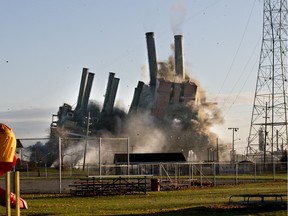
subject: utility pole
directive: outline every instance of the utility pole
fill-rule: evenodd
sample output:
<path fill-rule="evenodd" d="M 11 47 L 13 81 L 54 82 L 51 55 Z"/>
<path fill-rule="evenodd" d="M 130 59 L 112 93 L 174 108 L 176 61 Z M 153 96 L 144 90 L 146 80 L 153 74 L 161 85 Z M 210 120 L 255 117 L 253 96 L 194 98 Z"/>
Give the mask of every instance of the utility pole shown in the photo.
<path fill-rule="evenodd" d="M 216 145 L 217 157 L 217 161 L 219 164 L 219 148 L 218 137 L 217 139 L 216 142 L 217 140 Z"/>
<path fill-rule="evenodd" d="M 240 129 L 239 128 L 231 127 L 233 128 L 228 128 L 228 130 L 232 130 L 232 162 L 235 162 L 235 150 L 234 143 L 235 141 L 234 136 L 234 132 L 236 132 Z"/>
<path fill-rule="evenodd" d="M 88 140 L 87 140 L 89 135 L 90 119 L 90 112 L 88 112 L 87 123 L 86 133 L 86 137 L 84 149 L 83 164 L 83 170 L 85 170 L 86 158 L 86 154 L 87 150 Z"/>
<path fill-rule="evenodd" d="M 267 105 L 267 101 L 266 104 L 265 111 L 265 115 L 264 119 L 265 117 L 265 122 L 264 127 L 265 125 L 264 129 L 265 127 L 264 132 L 264 144 L 263 148 L 264 154 L 264 166 L 265 168 L 266 160 L 266 156 L 267 150 L 266 152 L 267 144 L 267 132 L 268 134 L 267 129 L 267 120 L 269 117 L 267 115 L 267 108 L 268 110 Z"/>

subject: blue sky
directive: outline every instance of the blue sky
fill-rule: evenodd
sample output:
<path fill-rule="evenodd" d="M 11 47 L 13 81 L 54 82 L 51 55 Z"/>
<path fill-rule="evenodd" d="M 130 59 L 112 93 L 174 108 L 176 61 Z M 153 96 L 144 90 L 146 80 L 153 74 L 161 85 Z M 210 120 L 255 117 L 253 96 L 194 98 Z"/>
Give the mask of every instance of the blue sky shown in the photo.
<path fill-rule="evenodd" d="M 47 137 L 52 116 L 64 102 L 74 106 L 77 100 L 82 70 L 85 66 L 95 73 L 94 81 L 90 98 L 103 103 L 109 72 L 114 72 L 120 81 L 116 102 L 127 110 L 132 100 L 134 89 L 139 81 L 148 82 L 148 66 L 145 33 L 151 31 L 155 34 L 157 57 L 159 61 L 165 61 L 172 52 L 170 46 L 174 41 L 174 34 L 183 34 L 186 69 L 192 78 L 197 79 L 205 91 L 209 102 L 217 102 L 223 113 L 225 120 L 224 125 L 217 125 L 213 129 L 224 143 L 231 143 L 232 131 L 228 131 L 228 127 L 238 127 L 239 131 L 234 136 L 242 139 L 234 144 L 241 152 L 247 145 L 251 116 L 261 44 L 262 30 L 262 14 L 263 2 L 259 0 L 149 0 L 142 1 L 124 0 L 53 0 L 45 1 L 29 0 L 23 1 L 19 0 L 7 1 L 1 0 L 0 15 L 0 63 L 1 79 L 0 122 L 5 123 L 11 127 L 18 138 Z"/>

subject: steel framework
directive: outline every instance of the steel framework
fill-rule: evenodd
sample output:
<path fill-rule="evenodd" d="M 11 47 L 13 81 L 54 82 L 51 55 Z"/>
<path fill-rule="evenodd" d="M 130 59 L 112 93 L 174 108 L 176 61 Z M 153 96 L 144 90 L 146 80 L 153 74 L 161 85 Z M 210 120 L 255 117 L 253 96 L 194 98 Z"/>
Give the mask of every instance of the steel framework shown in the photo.
<path fill-rule="evenodd" d="M 287 4 L 287 0 L 264 0 L 263 21 L 263 28 L 262 43 L 258 73 L 254 101 L 251 122 L 249 134 L 247 152 L 248 156 L 254 156 L 253 160 L 257 155 L 261 155 L 261 161 L 274 161 L 275 156 L 280 155 L 287 147 L 287 99 L 288 101 L 287 92 L 287 55 L 288 25 Z"/>

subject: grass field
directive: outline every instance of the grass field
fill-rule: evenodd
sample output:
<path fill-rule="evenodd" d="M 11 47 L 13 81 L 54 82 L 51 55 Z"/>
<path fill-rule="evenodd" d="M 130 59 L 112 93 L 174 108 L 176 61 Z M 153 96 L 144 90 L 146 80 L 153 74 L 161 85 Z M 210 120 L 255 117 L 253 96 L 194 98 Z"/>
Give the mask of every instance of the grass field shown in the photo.
<path fill-rule="evenodd" d="M 230 195 L 243 194 L 272 193 L 287 194 L 287 180 L 278 180 L 261 183 L 257 183 L 219 186 L 208 188 L 193 188 L 182 190 L 170 191 L 150 192 L 143 194 L 120 196 L 84 197 L 72 197 L 68 195 L 60 194 L 22 194 L 22 197 L 27 201 L 29 209 L 25 210 L 21 210 L 21 215 L 33 216 L 50 215 L 140 215 L 161 215 L 165 216 L 174 215 L 245 215 L 287 215 L 287 208 L 283 209 L 258 207 L 245 207 L 238 205 L 227 205 Z M 0 206 L 0 215 L 5 215 L 6 209 Z M 16 211 L 12 209 L 12 216 Z"/>

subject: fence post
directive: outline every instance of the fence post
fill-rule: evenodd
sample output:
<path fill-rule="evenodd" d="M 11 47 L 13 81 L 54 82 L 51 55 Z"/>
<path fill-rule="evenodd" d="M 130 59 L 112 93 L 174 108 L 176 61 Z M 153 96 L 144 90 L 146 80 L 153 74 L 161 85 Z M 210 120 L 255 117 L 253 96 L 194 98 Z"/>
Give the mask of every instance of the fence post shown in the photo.
<path fill-rule="evenodd" d="M 20 216 L 20 175 L 19 171 L 15 171 L 17 172 L 14 172 L 15 178 L 15 189 L 16 203 L 15 210 L 16 208 L 15 214 L 16 212 L 16 216 Z"/>
<path fill-rule="evenodd" d="M 159 163 L 159 170 L 160 182 L 162 181 L 162 170 L 161 163 Z"/>
<path fill-rule="evenodd" d="M 5 194 L 6 198 L 5 198 L 6 200 L 6 216 L 10 216 L 11 214 L 11 210 L 10 195 L 10 172 L 7 172 L 6 175 L 6 196 Z"/>
<path fill-rule="evenodd" d="M 27 162 L 26 164 L 26 169 L 27 167 L 26 172 L 28 178 L 29 176 L 29 166 Z"/>
<path fill-rule="evenodd" d="M 59 137 L 59 147 L 58 145 L 59 151 L 59 191 L 60 195 L 62 191 L 62 167 L 61 154 L 62 156 L 61 147 L 61 137 Z"/>
<path fill-rule="evenodd" d="M 48 177 L 47 168 L 47 164 L 45 162 L 45 177 L 47 178 Z"/>
<path fill-rule="evenodd" d="M 177 182 L 177 164 L 174 164 L 174 171 L 175 175 L 174 176 L 175 182 Z"/>
<path fill-rule="evenodd" d="M 235 184 L 238 184 L 238 165 L 236 161 L 235 164 Z"/>
<path fill-rule="evenodd" d="M 192 182 L 194 178 L 193 164 L 191 164 L 191 174 Z M 194 186 L 194 182 L 193 181 L 193 186 Z"/>
<path fill-rule="evenodd" d="M 129 173 L 130 160 L 129 145 L 129 139 L 127 136 L 127 174 L 129 178 L 130 172 Z"/>
<path fill-rule="evenodd" d="M 200 185 L 202 188 L 202 174 L 203 176 L 202 169 L 202 162 L 200 165 Z"/>
<path fill-rule="evenodd" d="M 214 186 L 216 186 L 216 176 L 215 163 L 213 163 L 213 170 L 214 182 Z"/>
<path fill-rule="evenodd" d="M 102 174 L 101 165 L 101 149 L 102 139 L 100 136 L 99 141 L 99 176 L 101 180 L 101 172 Z"/>
<path fill-rule="evenodd" d="M 73 164 L 74 163 L 71 164 L 70 162 L 70 178 L 72 176 Z"/>
<path fill-rule="evenodd" d="M 189 180 L 191 184 L 191 178 L 192 180 L 191 175 L 191 163 L 189 163 L 188 172 L 189 176 Z"/>
<path fill-rule="evenodd" d="M 257 167 L 257 163 L 255 161 L 254 166 L 254 182 L 256 183 Z"/>
<path fill-rule="evenodd" d="M 277 179 L 276 178 L 276 176 L 274 175 L 276 175 L 275 171 L 276 173 L 275 165 L 274 161 L 272 162 L 273 166 L 273 180 Z"/>

